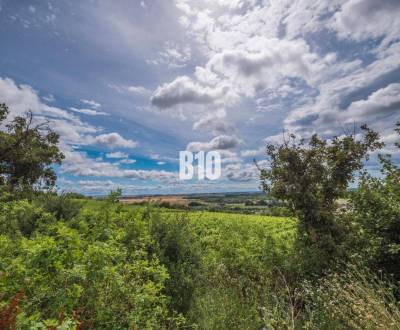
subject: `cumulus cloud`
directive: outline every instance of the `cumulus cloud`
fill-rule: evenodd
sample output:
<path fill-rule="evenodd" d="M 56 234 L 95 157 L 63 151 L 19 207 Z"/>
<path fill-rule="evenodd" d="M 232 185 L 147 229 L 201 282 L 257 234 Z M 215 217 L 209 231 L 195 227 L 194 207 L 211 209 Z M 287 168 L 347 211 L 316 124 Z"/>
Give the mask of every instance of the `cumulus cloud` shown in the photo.
<path fill-rule="evenodd" d="M 113 132 L 114 133 L 103 134 L 92 137 L 88 140 L 92 143 L 94 143 L 106 146 L 110 148 L 122 147 L 123 148 L 133 148 L 137 147 L 138 143 L 138 142 L 128 139 L 123 138 L 119 133 Z"/>
<path fill-rule="evenodd" d="M 385 37 L 387 43 L 394 39 L 398 39 L 400 32 L 400 22 L 398 18 L 398 14 L 400 10 L 400 2 L 397 0 L 351 0 L 344 3 L 340 10 L 335 13 L 332 27 L 337 31 L 339 38 L 346 38 L 359 41 L 371 38 Z"/>
<path fill-rule="evenodd" d="M 227 123 L 226 115 L 225 110 L 221 109 L 213 113 L 208 113 L 198 119 L 193 125 L 193 130 L 207 131 L 211 131 L 215 135 L 225 134 L 233 130 L 233 126 Z"/>
<path fill-rule="evenodd" d="M 389 84 L 399 66 L 400 36 L 400 22 L 397 17 L 400 2 L 396 0 L 370 0 L 294 1 L 288 0 L 263 2 L 255 1 L 214 1 L 212 8 L 205 2 L 190 0 L 176 0 L 176 5 L 182 14 L 180 21 L 189 35 L 196 39 L 206 59 L 204 65 L 196 67 L 191 83 L 215 88 L 223 84 L 226 89 L 226 95 L 234 95 L 233 100 L 238 103 L 245 98 L 256 98 L 256 109 L 268 113 L 285 112 L 283 128 L 305 135 L 320 132 L 327 134 L 336 134 L 343 123 L 359 120 L 372 122 L 378 129 L 386 130 L 393 125 L 393 119 L 384 116 L 394 112 L 395 103 L 379 108 L 371 103 L 377 95 L 371 95 Z M 203 129 L 212 124 L 212 119 L 203 117 L 195 121 L 193 127 Z M 226 106 L 224 96 L 205 105 L 221 102 L 226 107 L 227 119 L 231 118 L 233 111 L 229 108 L 233 103 Z M 242 155 L 249 157 L 260 153 L 262 149 L 244 150 Z M 358 41 L 349 45 L 348 40 Z M 322 37 L 326 42 L 320 42 Z M 374 122 L 378 117 L 380 122 Z"/>
<path fill-rule="evenodd" d="M 375 120 L 381 117 L 387 116 L 391 114 L 396 113 L 400 116 L 400 83 L 393 83 L 372 93 L 367 99 L 356 101 L 351 103 L 346 112 L 346 116 L 351 118 L 353 120 L 361 121 L 365 121 L 371 117 Z"/>
<path fill-rule="evenodd" d="M 213 56 L 206 65 L 207 69 L 227 78 L 230 82 L 231 87 L 248 96 L 253 96 L 257 90 L 261 90 L 267 87 L 278 87 L 282 77 L 297 77 L 307 80 L 310 84 L 314 81 L 315 74 L 320 73 L 325 67 L 323 58 L 322 60 L 315 54 L 311 52 L 306 42 L 302 40 L 294 40 L 290 41 L 275 39 L 268 39 L 260 37 L 253 41 L 255 44 L 244 50 L 226 50 Z"/>
<path fill-rule="evenodd" d="M 232 181 L 246 182 L 253 181 L 257 180 L 259 178 L 259 174 L 258 170 L 254 164 L 229 164 L 223 169 L 223 173 L 226 178 Z"/>
<path fill-rule="evenodd" d="M 151 100 L 152 104 L 159 108 L 163 109 L 186 104 L 208 105 L 213 104 L 229 106 L 240 100 L 239 96 L 252 97 L 267 88 L 278 88 L 287 78 L 297 78 L 305 80 L 310 85 L 314 85 L 324 70 L 336 59 L 332 53 L 320 58 L 316 53 L 311 52 L 310 48 L 304 40 L 280 40 L 276 38 L 253 37 L 241 49 L 225 50 L 213 55 L 203 67 L 197 67 L 193 79 L 186 76 L 178 77 L 174 80 L 159 87 L 153 94 Z"/>
<path fill-rule="evenodd" d="M 180 76 L 170 83 L 167 83 L 157 88 L 151 98 L 151 103 L 155 106 L 161 109 L 170 108 L 182 104 L 194 104 L 203 105 L 210 104 L 226 94 L 226 87 L 222 87 L 214 89 L 207 86 L 203 86 L 195 82 L 190 78 L 186 76 Z"/>
<path fill-rule="evenodd" d="M 186 149 L 193 152 L 203 151 L 216 150 L 221 150 L 232 149 L 237 147 L 243 143 L 243 141 L 237 137 L 235 136 L 224 135 L 220 135 L 218 136 L 213 138 L 211 141 L 207 142 L 192 142 L 187 145 Z"/>
<path fill-rule="evenodd" d="M 359 60 L 342 61 L 336 64 L 321 81 L 318 87 L 318 94 L 310 99 L 302 105 L 291 111 L 284 121 L 285 129 L 291 131 L 298 131 L 305 135 L 317 132 L 333 135 L 338 133 L 338 131 L 342 131 L 344 122 L 351 122 L 360 121 L 355 124 L 361 124 L 366 123 L 383 133 L 393 129 L 393 119 L 381 117 L 378 110 L 376 118 L 380 118 L 380 121 L 373 120 L 374 116 L 362 116 L 362 113 L 349 111 L 348 107 L 352 103 L 363 100 L 376 91 L 383 88 L 395 77 L 395 73 L 399 68 L 399 59 L 400 43 L 394 43 L 389 47 L 380 53 L 379 57 L 375 60 L 365 65 Z"/>

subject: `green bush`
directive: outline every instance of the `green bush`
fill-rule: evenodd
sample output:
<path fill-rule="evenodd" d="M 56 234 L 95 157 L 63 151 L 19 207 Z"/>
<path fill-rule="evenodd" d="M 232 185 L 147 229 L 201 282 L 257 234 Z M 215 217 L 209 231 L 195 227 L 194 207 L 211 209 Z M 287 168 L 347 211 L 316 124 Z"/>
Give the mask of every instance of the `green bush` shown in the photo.
<path fill-rule="evenodd" d="M 2 231 L 0 238 L 0 307 L 5 306 L 22 289 L 25 297 L 21 300 L 17 327 L 24 325 L 32 326 L 41 322 L 54 322 L 59 319 L 60 312 L 70 317 L 75 315 L 84 328 L 125 329 L 129 328 L 152 329 L 160 329 L 179 326 L 182 318 L 169 311 L 167 304 L 168 300 L 164 293 L 164 286 L 169 276 L 165 268 L 160 264 L 156 255 L 151 251 L 153 244 L 143 214 L 131 212 L 120 212 L 108 206 L 107 212 L 86 209 L 68 222 L 58 221 L 41 221 L 41 226 L 34 225 L 47 216 L 55 220 L 53 216 L 25 201 L 21 201 L 0 206 L 7 209 L 7 221 L 19 224 L 16 230 Z M 22 223 L 31 223 L 31 213 L 42 216 L 33 225 L 29 226 L 30 236 L 16 235 Z"/>
<path fill-rule="evenodd" d="M 396 167 L 386 160 L 384 160 L 383 177 L 379 178 L 375 178 L 369 175 L 365 174 L 361 180 L 358 188 L 352 195 L 351 200 L 351 204 L 354 211 L 354 216 L 361 227 L 361 231 L 360 235 L 364 242 L 362 251 L 362 255 L 374 269 L 384 269 L 387 273 L 394 274 L 399 281 L 400 279 L 400 173 L 400 169 Z"/>
<path fill-rule="evenodd" d="M 58 195 L 54 193 L 43 193 L 34 199 L 34 203 L 55 216 L 57 220 L 69 220 L 76 216 L 79 212 L 81 207 L 81 203 L 77 200 L 72 198 L 72 196 L 68 194 L 64 194 Z"/>
<path fill-rule="evenodd" d="M 182 313 L 187 313 L 191 306 L 193 298 L 194 291 L 197 284 L 197 278 L 201 256 L 201 252 L 198 239 L 195 235 L 193 228 L 191 227 L 185 214 L 168 214 L 161 215 L 157 212 L 156 216 L 150 217 L 151 224 L 150 228 L 152 237 L 155 243 L 160 261 L 167 269 L 170 276 L 166 282 L 166 292 L 171 299 L 170 305 L 172 309 Z"/>
<path fill-rule="evenodd" d="M 41 208 L 34 205 L 30 202 L 26 200 L 18 200 L 20 201 L 0 202 L 0 234 L 6 234 L 11 238 L 15 237 L 16 239 L 22 236 L 28 237 L 42 226 L 47 224 L 54 223 L 56 219 L 50 214 L 46 212 Z"/>

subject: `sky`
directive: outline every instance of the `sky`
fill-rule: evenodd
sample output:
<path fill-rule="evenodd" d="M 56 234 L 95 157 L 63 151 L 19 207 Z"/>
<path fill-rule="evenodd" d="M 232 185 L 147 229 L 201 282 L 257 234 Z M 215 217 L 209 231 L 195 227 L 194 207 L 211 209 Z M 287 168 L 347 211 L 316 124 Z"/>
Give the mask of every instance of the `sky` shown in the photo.
<path fill-rule="evenodd" d="M 78 1 L 54 0 L 0 0 L 0 102 L 6 102 L 10 108 L 10 119 L 31 109 L 37 120 L 49 119 L 53 128 L 60 136 L 60 147 L 65 156 L 64 164 L 56 167 L 58 178 L 57 188 L 61 191 L 74 191 L 90 195 L 101 195 L 120 186 L 125 195 L 241 191 L 254 191 L 259 189 L 258 173 L 253 162 L 254 157 L 261 165 L 266 164 L 264 151 L 267 143 L 279 143 L 285 133 L 291 132 L 305 139 L 315 132 L 326 138 L 342 135 L 365 123 L 380 133 L 388 151 L 395 152 L 392 146 L 396 139 L 393 128 L 400 115 L 400 0 L 217 0 L 82 0 Z M 179 151 L 218 150 L 222 157 L 222 177 L 217 180 L 179 180 Z M 372 172 L 376 168 L 376 163 L 366 164 Z"/>

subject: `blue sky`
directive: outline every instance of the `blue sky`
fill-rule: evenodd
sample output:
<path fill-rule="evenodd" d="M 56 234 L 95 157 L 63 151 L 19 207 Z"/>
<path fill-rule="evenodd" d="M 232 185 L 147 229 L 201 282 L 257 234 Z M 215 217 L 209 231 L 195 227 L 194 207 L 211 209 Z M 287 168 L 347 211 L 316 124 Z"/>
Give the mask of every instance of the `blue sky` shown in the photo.
<path fill-rule="evenodd" d="M 341 134 L 354 125 L 366 123 L 380 132 L 390 152 L 396 137 L 393 133 L 394 124 L 400 117 L 400 2 L 396 0 L 304 0 L 300 1 L 284 0 L 115 0 L 49 1 L 0 0 L 0 39 L 2 47 L 0 62 L 0 100 L 10 106 L 12 117 L 31 109 L 38 120 L 49 118 L 61 138 L 61 147 L 66 157 L 64 164 L 57 168 L 59 190 L 73 190 L 89 194 L 101 194 L 120 186 L 126 194 L 174 193 L 257 190 L 259 185 L 256 171 L 252 163 L 254 157 L 263 164 L 265 143 L 281 141 L 283 131 L 296 133 L 304 138 L 315 132 L 327 137 Z M 221 180 L 179 182 L 177 174 L 179 150 L 219 150 L 223 156 Z"/>

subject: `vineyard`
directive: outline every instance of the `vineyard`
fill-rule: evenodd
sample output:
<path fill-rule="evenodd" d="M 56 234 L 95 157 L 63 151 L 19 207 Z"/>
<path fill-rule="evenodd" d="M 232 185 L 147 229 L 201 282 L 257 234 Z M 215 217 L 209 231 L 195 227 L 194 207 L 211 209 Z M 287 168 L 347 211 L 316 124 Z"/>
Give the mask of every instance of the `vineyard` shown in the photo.
<path fill-rule="evenodd" d="M 292 253 L 295 221 L 285 218 L 205 212 L 189 212 L 146 206 L 124 205 L 115 201 L 79 200 L 47 196 L 31 202 L 24 200 L 0 204 L 1 209 L 0 222 L 1 236 L 0 264 L 2 272 L 0 279 L 1 296 L 2 322 L 14 323 L 20 328 L 40 328 L 56 327 L 73 328 L 80 325 L 86 328 L 98 328 L 105 324 L 113 324 L 112 329 L 123 329 L 132 326 L 144 329 L 198 327 L 202 329 L 221 328 L 228 324 L 238 326 L 242 329 L 253 329 L 264 325 L 260 308 L 266 304 L 266 295 L 271 285 L 271 274 L 279 267 L 284 267 L 287 260 Z M 14 302 L 13 308 L 9 307 L 8 301 Z"/>

